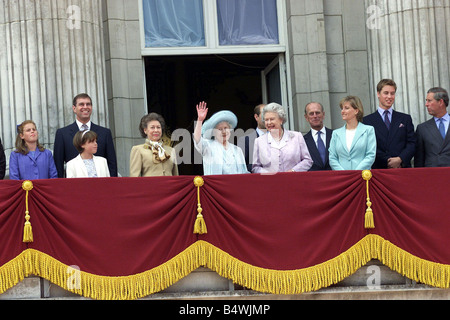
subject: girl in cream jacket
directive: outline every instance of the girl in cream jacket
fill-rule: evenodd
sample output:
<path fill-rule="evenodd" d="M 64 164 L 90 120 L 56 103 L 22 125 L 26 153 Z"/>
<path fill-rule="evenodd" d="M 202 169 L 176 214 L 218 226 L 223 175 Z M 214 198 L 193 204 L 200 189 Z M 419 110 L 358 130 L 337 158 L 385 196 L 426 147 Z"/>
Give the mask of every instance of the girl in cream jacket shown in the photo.
<path fill-rule="evenodd" d="M 97 134 L 92 131 L 81 131 L 76 133 L 73 141 L 74 145 L 80 153 L 77 157 L 69 161 L 66 166 L 66 178 L 106 177 L 110 177 L 107 161 L 105 158 L 93 155 L 97 152 Z"/>

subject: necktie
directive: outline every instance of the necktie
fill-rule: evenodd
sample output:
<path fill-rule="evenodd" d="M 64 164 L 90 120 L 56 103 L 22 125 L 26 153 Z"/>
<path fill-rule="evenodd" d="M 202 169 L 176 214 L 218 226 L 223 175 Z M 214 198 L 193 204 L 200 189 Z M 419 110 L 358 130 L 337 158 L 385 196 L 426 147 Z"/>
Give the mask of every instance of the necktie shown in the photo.
<path fill-rule="evenodd" d="M 81 127 L 81 131 L 85 131 L 89 129 L 87 125 L 85 124 L 84 123 Z"/>
<path fill-rule="evenodd" d="M 443 120 L 441 117 L 439 120 L 440 124 L 439 122 L 439 130 L 444 140 L 445 138 L 445 129 L 444 125 Z"/>
<path fill-rule="evenodd" d="M 322 132 L 320 131 L 318 131 L 317 136 L 317 144 L 318 150 L 323 162 L 323 164 L 325 164 L 326 154 L 326 150 L 325 146 L 321 137 Z"/>
<path fill-rule="evenodd" d="M 389 111 L 385 110 L 384 113 L 384 121 L 386 125 L 388 130 L 390 129 Z"/>

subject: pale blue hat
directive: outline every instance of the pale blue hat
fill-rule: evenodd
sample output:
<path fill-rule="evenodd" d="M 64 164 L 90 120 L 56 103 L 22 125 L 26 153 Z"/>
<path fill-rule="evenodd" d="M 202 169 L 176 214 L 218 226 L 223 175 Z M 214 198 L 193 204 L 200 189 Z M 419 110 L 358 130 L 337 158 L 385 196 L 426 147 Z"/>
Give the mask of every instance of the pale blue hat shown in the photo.
<path fill-rule="evenodd" d="M 202 130 L 202 136 L 207 139 L 211 139 L 211 138 L 213 134 L 213 130 L 217 125 L 218 124 L 225 121 L 229 123 L 231 128 L 232 129 L 236 128 L 238 121 L 236 115 L 232 112 L 228 110 L 224 110 L 216 113 L 211 116 L 208 120 L 203 123 Z"/>

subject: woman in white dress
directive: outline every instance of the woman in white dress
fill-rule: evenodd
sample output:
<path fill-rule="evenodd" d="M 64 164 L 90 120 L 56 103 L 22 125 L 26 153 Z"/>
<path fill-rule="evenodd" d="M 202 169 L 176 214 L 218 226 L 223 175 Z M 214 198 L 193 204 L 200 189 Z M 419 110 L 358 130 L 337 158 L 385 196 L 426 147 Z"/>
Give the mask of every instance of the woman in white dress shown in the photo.
<path fill-rule="evenodd" d="M 237 117 L 230 111 L 226 110 L 215 113 L 211 118 L 204 122 L 208 112 L 207 104 L 204 101 L 196 105 L 198 117 L 194 131 L 194 143 L 196 150 L 203 156 L 203 163 L 204 175 L 239 174 L 248 173 L 244 156 L 241 148 L 229 142 L 231 136 L 231 132 L 237 125 Z"/>

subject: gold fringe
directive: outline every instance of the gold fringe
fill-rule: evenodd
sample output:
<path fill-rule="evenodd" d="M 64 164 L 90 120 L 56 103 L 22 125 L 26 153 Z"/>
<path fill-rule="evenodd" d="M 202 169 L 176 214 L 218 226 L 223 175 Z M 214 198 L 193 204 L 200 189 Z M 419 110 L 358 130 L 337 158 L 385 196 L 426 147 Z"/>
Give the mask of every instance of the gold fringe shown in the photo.
<path fill-rule="evenodd" d="M 235 258 L 208 242 L 198 241 L 167 262 L 150 270 L 134 275 L 118 277 L 96 275 L 76 270 L 37 250 L 27 249 L 11 261 L 0 267 L 0 294 L 11 288 L 24 279 L 32 274 L 46 279 L 64 289 L 85 297 L 100 300 L 125 300 L 141 298 L 163 290 L 203 265 L 242 286 L 261 292 L 276 294 L 299 294 L 318 290 L 336 284 L 354 273 L 372 259 L 377 259 L 393 270 L 417 282 L 440 288 L 450 288 L 450 266 L 421 259 L 401 249 L 377 235 L 370 234 L 365 237 L 345 252 L 332 259 L 317 265 L 302 269 L 285 271 L 266 269 L 250 265 Z"/>
<path fill-rule="evenodd" d="M 31 275 L 39 276 L 68 291 L 89 298 L 100 300 L 132 300 L 140 298 L 162 291 L 201 266 L 198 262 L 200 246 L 193 244 L 184 251 L 165 263 L 150 270 L 135 275 L 115 277 L 111 276 L 100 276 L 80 271 L 73 267 L 63 264 L 45 253 L 32 249 L 25 250 L 18 256 L 0 268 L 0 294 L 13 287 L 18 283 Z"/>
<path fill-rule="evenodd" d="M 32 225 L 31 227 L 28 205 L 28 197 L 29 193 L 33 188 L 33 183 L 28 180 L 23 182 L 22 187 L 26 192 L 26 196 L 25 200 L 26 204 L 26 213 L 25 217 L 26 221 L 24 226 L 23 241 L 25 243 L 30 243 L 34 241 L 33 238 Z"/>

